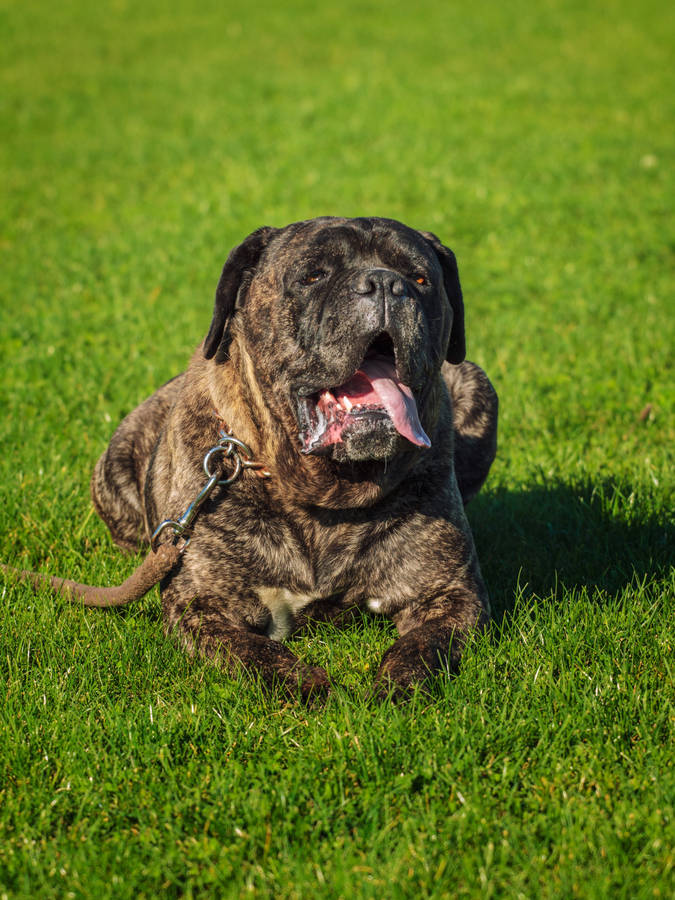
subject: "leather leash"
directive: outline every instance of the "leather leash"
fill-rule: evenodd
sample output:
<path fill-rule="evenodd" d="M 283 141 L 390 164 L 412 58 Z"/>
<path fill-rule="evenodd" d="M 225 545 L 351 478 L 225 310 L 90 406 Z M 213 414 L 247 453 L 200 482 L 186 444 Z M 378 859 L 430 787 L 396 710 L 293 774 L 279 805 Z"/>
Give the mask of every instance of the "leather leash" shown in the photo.
<path fill-rule="evenodd" d="M 5 574 L 11 575 L 21 582 L 28 582 L 37 592 L 40 588 L 50 586 L 56 594 L 71 602 L 82 602 L 85 606 L 103 608 L 123 606 L 142 597 L 169 572 L 175 567 L 179 560 L 184 548 L 174 543 L 165 543 L 156 550 L 151 551 L 128 579 L 118 586 L 104 587 L 90 586 L 56 576 L 24 570 L 19 570 L 4 565 L 0 567 Z"/>

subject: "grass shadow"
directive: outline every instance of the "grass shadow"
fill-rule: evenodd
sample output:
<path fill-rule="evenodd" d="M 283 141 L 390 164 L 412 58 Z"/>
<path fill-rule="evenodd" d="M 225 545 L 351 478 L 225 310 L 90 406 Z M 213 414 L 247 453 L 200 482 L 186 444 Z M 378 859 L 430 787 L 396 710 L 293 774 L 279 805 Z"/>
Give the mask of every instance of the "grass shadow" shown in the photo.
<path fill-rule="evenodd" d="M 647 577 L 662 575 L 672 566 L 675 531 L 673 519 L 663 510 L 649 509 L 649 500 L 627 484 L 605 481 L 598 483 L 537 485 L 525 490 L 496 489 L 478 496 L 467 509 L 483 573 L 489 588 L 494 617 L 499 620 L 512 611 L 519 588 L 528 596 L 557 596 L 560 589 L 579 587 L 615 594 L 627 585 Z"/>

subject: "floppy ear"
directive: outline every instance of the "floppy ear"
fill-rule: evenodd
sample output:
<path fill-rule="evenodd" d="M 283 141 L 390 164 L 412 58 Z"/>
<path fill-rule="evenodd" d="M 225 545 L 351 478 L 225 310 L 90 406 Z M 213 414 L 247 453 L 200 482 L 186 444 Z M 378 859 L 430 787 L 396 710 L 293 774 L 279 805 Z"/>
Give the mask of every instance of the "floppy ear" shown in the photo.
<path fill-rule="evenodd" d="M 238 295 L 249 285 L 252 271 L 257 265 L 261 255 L 272 236 L 279 229 L 268 227 L 262 227 L 253 232 L 239 245 L 230 252 L 220 277 L 216 291 L 213 316 L 210 328 L 203 345 L 204 358 L 211 359 L 223 344 L 225 349 L 229 343 L 228 332 L 230 320 L 235 309 L 244 299 Z"/>
<path fill-rule="evenodd" d="M 440 262 L 443 274 L 445 289 L 453 311 L 453 322 L 446 357 L 447 361 L 454 364 L 461 363 L 465 358 L 466 352 L 464 318 L 464 307 L 455 255 L 449 248 L 442 244 L 436 236 L 429 232 L 421 232 L 422 235 L 433 248 Z"/>

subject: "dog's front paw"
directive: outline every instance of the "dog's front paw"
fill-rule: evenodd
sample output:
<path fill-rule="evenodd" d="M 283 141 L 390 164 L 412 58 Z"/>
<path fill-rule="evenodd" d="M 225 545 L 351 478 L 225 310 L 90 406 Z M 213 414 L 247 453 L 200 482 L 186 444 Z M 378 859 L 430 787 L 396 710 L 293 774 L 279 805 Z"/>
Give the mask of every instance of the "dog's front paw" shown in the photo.
<path fill-rule="evenodd" d="M 424 666 L 420 658 L 400 652 L 392 646 L 385 654 L 375 678 L 372 690 L 373 698 L 379 700 L 390 699 L 398 701 L 408 699 L 412 694 L 414 687 L 423 683 L 428 679 L 430 672 L 428 668 Z"/>
<path fill-rule="evenodd" d="M 327 672 L 320 667 L 301 665 L 294 669 L 293 673 L 283 681 L 283 688 L 286 693 L 295 697 L 299 695 L 302 702 L 310 704 L 323 701 L 331 691 L 331 683 Z"/>
<path fill-rule="evenodd" d="M 412 630 L 401 637 L 385 652 L 374 682 L 374 695 L 380 698 L 390 697 L 401 699 L 410 696 L 415 687 L 423 684 L 440 671 L 457 671 L 461 649 L 459 642 L 453 640 L 452 629 L 445 627 L 429 627 L 430 624 Z"/>

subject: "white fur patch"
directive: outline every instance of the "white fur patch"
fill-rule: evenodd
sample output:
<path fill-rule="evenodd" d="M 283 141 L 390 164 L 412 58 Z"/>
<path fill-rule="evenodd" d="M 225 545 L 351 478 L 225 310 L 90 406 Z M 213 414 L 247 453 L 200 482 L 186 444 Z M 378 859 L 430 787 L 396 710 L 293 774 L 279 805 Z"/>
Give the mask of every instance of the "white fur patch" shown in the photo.
<path fill-rule="evenodd" d="M 312 595 L 295 594 L 286 589 L 278 588 L 267 588 L 263 587 L 257 589 L 260 602 L 270 611 L 271 619 L 266 631 L 267 636 L 275 640 L 283 640 L 291 631 L 295 614 L 315 599 Z"/>

